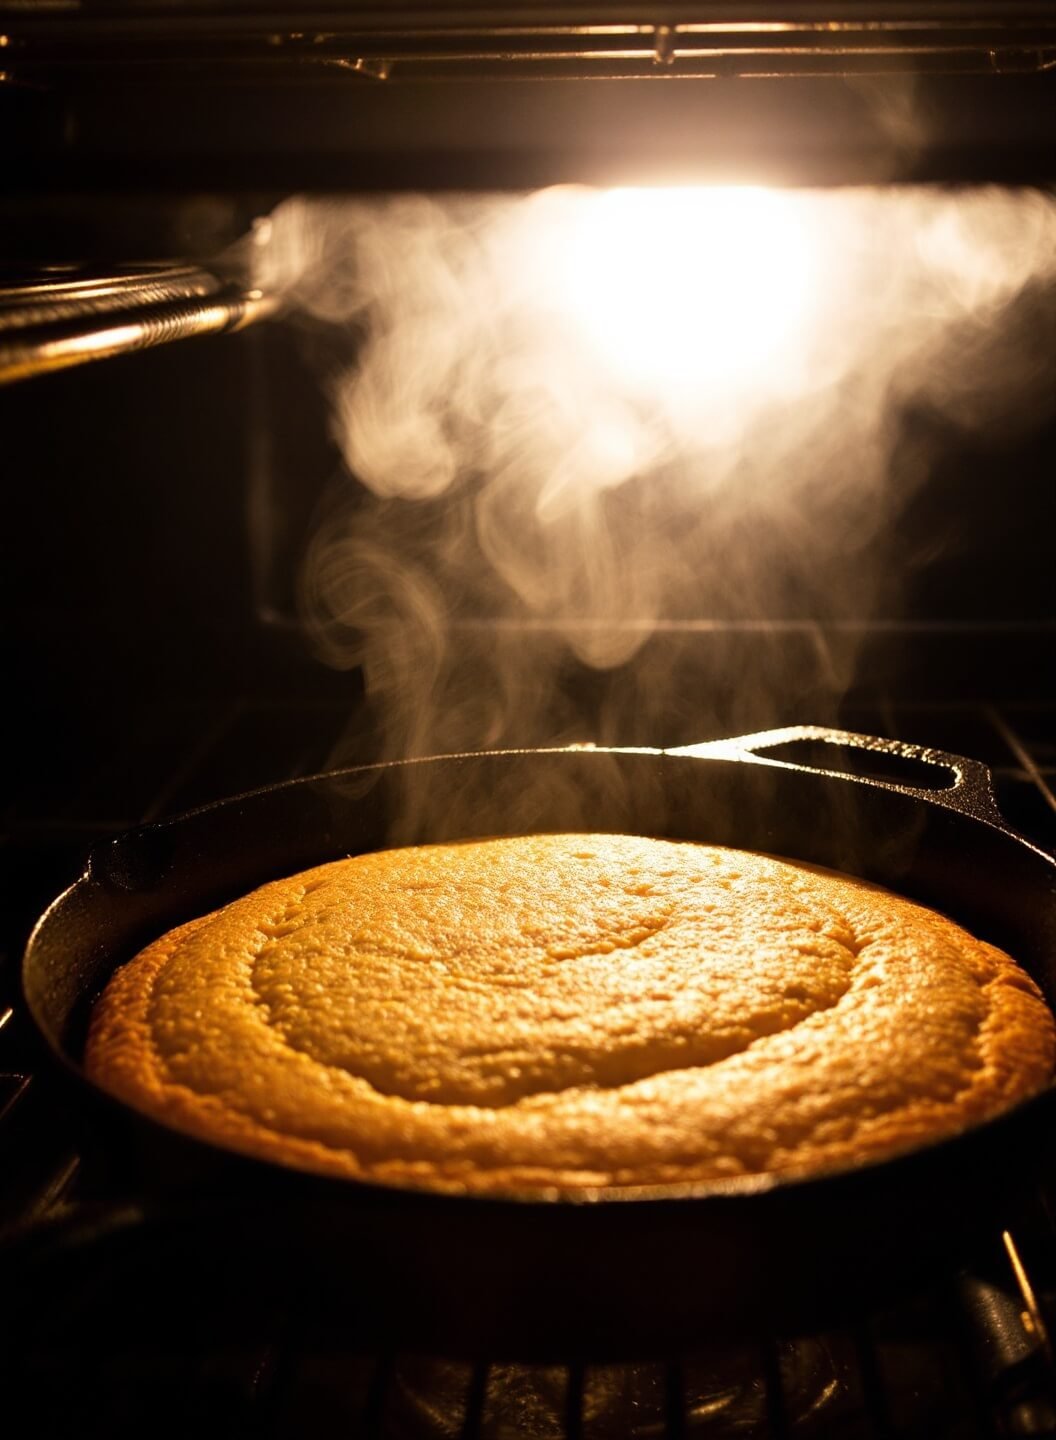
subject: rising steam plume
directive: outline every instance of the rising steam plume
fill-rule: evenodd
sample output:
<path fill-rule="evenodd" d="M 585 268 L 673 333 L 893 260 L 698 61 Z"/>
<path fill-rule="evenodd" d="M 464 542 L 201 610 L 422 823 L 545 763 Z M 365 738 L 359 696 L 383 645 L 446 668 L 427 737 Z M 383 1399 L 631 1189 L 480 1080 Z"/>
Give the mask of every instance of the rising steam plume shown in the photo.
<path fill-rule="evenodd" d="M 321 513 L 303 567 L 303 616 L 316 651 L 335 667 L 361 667 L 391 757 L 573 740 L 670 742 L 696 712 L 703 733 L 781 719 L 807 686 L 821 708 L 852 679 L 853 654 L 832 655 L 823 687 L 774 619 L 840 620 L 898 607 L 898 562 L 876 542 L 928 471 L 928 451 L 898 445 L 899 417 L 910 404 L 943 416 L 952 429 L 1009 430 L 1051 413 L 1056 373 L 1051 342 L 1056 271 L 1056 202 L 1036 189 L 787 191 L 723 250 L 724 199 L 706 209 L 679 267 L 670 262 L 670 232 L 686 230 L 676 204 L 667 235 L 647 228 L 626 247 L 638 200 L 614 202 L 584 189 L 564 188 L 529 196 L 288 202 L 274 215 L 270 261 L 294 311 L 329 336 L 333 431 L 348 470 Z M 686 678 L 700 622 L 714 622 L 708 689 Z M 601 700 L 586 714 L 574 678 L 590 672 Z M 762 637 L 747 668 L 736 636 L 756 625 Z M 619 340 L 624 317 L 639 330 Z M 586 300 L 600 325 L 583 323 Z M 736 257 L 751 240 L 749 267 Z M 794 288 L 795 313 L 781 309 Z"/>

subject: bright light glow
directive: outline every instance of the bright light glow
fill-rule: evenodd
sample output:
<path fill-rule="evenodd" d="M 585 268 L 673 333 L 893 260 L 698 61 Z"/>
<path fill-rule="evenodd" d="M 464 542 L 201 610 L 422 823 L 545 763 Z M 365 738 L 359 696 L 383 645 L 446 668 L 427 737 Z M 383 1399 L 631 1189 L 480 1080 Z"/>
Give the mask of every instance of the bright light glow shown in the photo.
<path fill-rule="evenodd" d="M 767 371 L 775 378 L 805 331 L 805 312 L 813 290 L 812 253 L 801 199 L 795 193 L 748 188 L 626 189 L 583 195 L 560 265 L 561 299 L 616 376 L 633 385 L 726 393 L 747 381 L 757 388 Z"/>

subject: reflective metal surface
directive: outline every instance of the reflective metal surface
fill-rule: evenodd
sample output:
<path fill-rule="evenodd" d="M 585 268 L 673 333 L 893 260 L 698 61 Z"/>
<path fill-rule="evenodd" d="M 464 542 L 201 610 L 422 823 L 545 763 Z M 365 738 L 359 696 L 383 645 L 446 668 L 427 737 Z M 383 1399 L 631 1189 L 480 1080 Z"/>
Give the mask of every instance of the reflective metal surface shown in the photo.
<path fill-rule="evenodd" d="M 0 10 L 10 75 L 101 64 L 111 72 L 133 65 L 169 68 L 192 61 L 227 71 L 355 74 L 372 79 L 553 76 L 571 77 L 865 74 L 914 71 L 987 73 L 1005 69 L 1040 71 L 1056 64 L 1056 17 L 1048 0 L 1033 3 L 909 4 L 878 0 L 802 5 L 685 3 L 673 9 L 650 0 L 566 6 L 540 4 L 479 5 L 459 4 L 287 6 L 280 8 L 124 4 L 106 7 L 3 5 Z"/>
<path fill-rule="evenodd" d="M 70 275 L 61 271 L 53 276 L 0 289 L 0 385 L 93 360 L 193 336 L 238 330 L 274 311 L 275 303 L 258 290 L 240 288 L 192 266 L 135 269 L 108 275 Z"/>

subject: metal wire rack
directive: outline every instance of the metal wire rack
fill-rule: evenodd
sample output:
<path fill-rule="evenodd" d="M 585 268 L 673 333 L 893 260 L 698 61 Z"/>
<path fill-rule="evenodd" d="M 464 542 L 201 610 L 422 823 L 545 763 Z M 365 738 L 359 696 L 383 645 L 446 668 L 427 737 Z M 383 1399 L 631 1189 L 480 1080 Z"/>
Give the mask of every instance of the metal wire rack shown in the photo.
<path fill-rule="evenodd" d="M 172 265 L 131 268 L 118 273 L 90 274 L 59 270 L 40 278 L 0 289 L 0 384 L 193 336 L 237 331 L 273 312 L 276 303 L 259 290 L 225 282 L 197 266 Z"/>

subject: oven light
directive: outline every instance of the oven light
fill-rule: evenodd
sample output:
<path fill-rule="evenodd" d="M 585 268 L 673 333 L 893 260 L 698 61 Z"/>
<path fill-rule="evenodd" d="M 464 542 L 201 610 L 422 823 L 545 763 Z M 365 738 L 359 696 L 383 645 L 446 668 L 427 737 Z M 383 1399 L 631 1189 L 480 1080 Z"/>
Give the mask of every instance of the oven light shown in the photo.
<path fill-rule="evenodd" d="M 720 392 L 751 384 L 754 388 L 787 362 L 789 349 L 802 337 L 812 286 L 812 257 L 802 200 L 793 192 L 732 188 L 622 189 L 583 195 L 560 262 L 561 302 L 606 365 L 631 386 Z"/>

